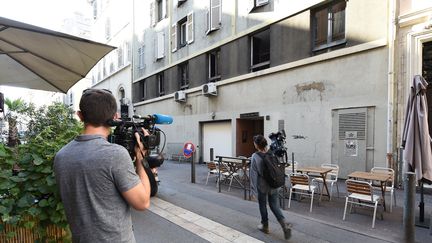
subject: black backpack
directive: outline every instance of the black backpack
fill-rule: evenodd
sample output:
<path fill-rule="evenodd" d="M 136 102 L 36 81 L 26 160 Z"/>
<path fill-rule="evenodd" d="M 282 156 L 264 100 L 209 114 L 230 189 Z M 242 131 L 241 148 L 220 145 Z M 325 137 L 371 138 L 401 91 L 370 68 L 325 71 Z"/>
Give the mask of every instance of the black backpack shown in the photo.
<path fill-rule="evenodd" d="M 270 187 L 274 188 L 278 188 L 284 185 L 285 183 L 285 177 L 284 164 L 279 162 L 278 158 L 272 153 L 271 152 L 263 153 L 258 152 L 257 154 L 262 158 L 263 162 L 263 175 L 264 180 L 268 183 Z"/>

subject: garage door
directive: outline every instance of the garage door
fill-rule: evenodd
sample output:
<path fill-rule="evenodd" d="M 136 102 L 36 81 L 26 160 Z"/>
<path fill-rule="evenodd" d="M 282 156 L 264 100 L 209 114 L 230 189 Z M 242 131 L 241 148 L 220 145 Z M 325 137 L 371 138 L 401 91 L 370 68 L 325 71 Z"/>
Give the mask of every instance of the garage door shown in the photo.
<path fill-rule="evenodd" d="M 210 161 L 210 148 L 214 148 L 214 158 L 215 160 L 217 155 L 226 156 L 232 156 L 232 137 L 231 122 L 230 121 L 226 122 L 221 122 L 203 123 L 202 127 L 203 135 L 203 147 L 202 145 L 203 153 L 203 158 L 204 162 Z"/>

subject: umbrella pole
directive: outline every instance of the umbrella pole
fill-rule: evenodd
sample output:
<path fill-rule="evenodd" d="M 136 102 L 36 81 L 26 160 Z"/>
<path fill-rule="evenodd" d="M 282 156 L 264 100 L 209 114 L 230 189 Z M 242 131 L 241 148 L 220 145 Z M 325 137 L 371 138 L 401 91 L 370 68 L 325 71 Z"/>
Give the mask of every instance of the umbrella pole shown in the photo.
<path fill-rule="evenodd" d="M 422 227 L 425 228 L 429 228 L 429 223 L 427 219 L 425 222 L 424 211 L 424 182 L 421 180 L 419 180 L 420 190 L 420 195 L 419 212 L 419 217 L 417 221 L 416 219 L 416 226 Z"/>

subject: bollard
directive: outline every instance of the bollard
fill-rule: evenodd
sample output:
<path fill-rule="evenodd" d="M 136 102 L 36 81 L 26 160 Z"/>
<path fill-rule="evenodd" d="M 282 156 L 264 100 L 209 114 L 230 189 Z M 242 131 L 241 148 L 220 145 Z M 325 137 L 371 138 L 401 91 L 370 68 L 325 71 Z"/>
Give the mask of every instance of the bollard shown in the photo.
<path fill-rule="evenodd" d="M 404 203 L 403 220 L 403 224 L 404 242 L 410 243 L 415 241 L 415 173 L 411 172 L 406 172 L 404 180 Z"/>
<path fill-rule="evenodd" d="M 213 162 L 214 160 L 214 148 L 210 148 L 210 161 Z"/>
<path fill-rule="evenodd" d="M 192 152 L 191 161 L 191 183 L 195 183 L 195 166 L 194 159 L 194 155 Z"/>

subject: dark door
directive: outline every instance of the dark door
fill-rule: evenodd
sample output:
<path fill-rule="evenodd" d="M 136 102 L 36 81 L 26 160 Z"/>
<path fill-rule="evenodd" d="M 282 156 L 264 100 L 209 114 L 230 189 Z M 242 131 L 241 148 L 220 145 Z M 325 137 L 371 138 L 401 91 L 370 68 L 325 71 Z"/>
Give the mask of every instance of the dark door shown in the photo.
<path fill-rule="evenodd" d="M 422 63 L 422 75 L 428 83 L 427 92 L 426 92 L 428 104 L 428 117 L 429 133 L 432 137 L 432 84 L 431 86 L 432 80 L 432 42 L 428 42 L 423 44 Z"/>

